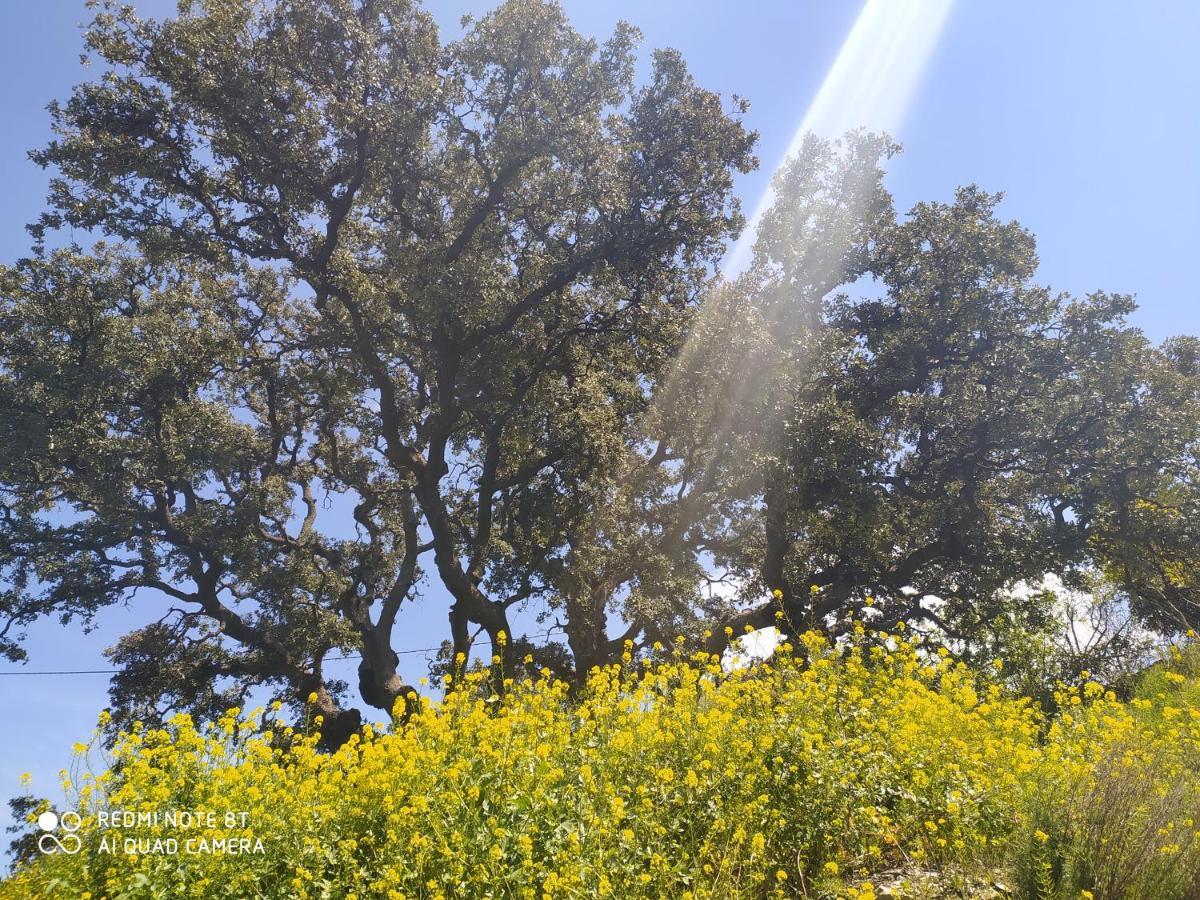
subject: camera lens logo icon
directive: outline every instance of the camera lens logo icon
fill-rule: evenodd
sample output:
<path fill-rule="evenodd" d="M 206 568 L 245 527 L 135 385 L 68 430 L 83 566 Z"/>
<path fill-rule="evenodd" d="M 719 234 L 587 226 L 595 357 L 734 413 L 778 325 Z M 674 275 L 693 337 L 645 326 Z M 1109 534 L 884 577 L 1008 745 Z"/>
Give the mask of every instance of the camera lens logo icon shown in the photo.
<path fill-rule="evenodd" d="M 51 811 L 47 811 L 40 814 L 37 820 L 38 828 L 43 832 L 38 839 L 38 847 L 41 852 L 48 855 L 57 853 L 74 854 L 80 851 L 82 843 L 76 832 L 81 828 L 81 818 L 76 811 L 66 811 L 59 815 Z"/>

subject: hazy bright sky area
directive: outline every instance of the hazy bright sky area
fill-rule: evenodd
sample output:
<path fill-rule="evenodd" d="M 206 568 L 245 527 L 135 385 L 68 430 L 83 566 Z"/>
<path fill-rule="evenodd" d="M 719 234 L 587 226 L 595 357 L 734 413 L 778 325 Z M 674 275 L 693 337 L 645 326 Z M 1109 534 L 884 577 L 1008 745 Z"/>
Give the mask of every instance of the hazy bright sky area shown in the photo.
<path fill-rule="evenodd" d="M 644 30 L 643 52 L 666 45 L 680 49 L 702 86 L 750 99 L 749 125 L 760 132 L 760 169 L 738 182 L 744 209 L 751 214 L 832 68 L 836 72 L 809 122 L 820 127 L 887 127 L 905 149 L 890 165 L 889 185 L 901 210 L 923 199 L 949 200 L 957 186 L 972 182 L 1007 195 L 1001 210 L 1037 234 L 1043 282 L 1078 295 L 1099 289 L 1136 294 L 1141 307 L 1134 321 L 1156 340 L 1177 333 L 1200 333 L 1195 272 L 1200 221 L 1200 5 L 1192 0 L 1132 3 L 1115 0 L 870 0 L 868 14 L 859 0 L 761 0 L 749 4 L 720 0 L 564 0 L 575 27 L 603 38 L 622 17 Z M 41 212 L 48 177 L 25 157 L 50 138 L 45 104 L 88 76 L 79 63 L 83 0 L 0 3 L 0 174 L 6 194 L 0 225 L 0 261 L 11 262 L 30 249 L 24 226 Z M 19 774 L 30 771 L 38 795 L 59 798 L 56 771 L 69 763 L 71 742 L 87 739 L 98 712 L 108 701 L 105 675 L 2 674 L 0 678 L 0 800 L 20 792 Z M 28 664 L 0 663 L 0 672 L 106 669 L 102 651 L 124 631 L 150 620 L 157 599 L 147 596 L 103 616 L 92 635 L 52 621 L 30 631 Z M 430 586 L 395 638 L 396 648 L 431 648 L 445 636 L 445 594 Z M 446 37 L 456 35 L 461 14 L 486 12 L 491 3 L 430 3 Z M 418 652 L 402 656 L 402 673 L 412 681 L 426 673 L 426 655 Z M 145 16 L 171 14 L 175 0 L 139 0 L 134 4 Z M 837 68 L 834 64 L 853 29 L 855 36 Z"/>

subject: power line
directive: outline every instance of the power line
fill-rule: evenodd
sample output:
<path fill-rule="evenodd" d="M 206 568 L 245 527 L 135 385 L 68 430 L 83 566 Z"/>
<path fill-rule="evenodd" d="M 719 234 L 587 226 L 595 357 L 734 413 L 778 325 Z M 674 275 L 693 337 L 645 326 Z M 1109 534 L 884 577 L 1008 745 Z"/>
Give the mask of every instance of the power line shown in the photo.
<path fill-rule="evenodd" d="M 12 670 L 0 671 L 0 676 L 46 676 L 91 675 L 102 674 L 111 675 L 118 674 L 123 670 L 117 669 L 91 669 L 89 670 Z M 426 654 L 441 650 L 443 645 L 437 647 L 411 648 L 393 651 L 399 656 L 403 655 Z M 360 653 L 325 657 L 323 662 L 353 660 L 363 658 Z M 549 637 L 554 631 L 549 630 L 543 632 L 527 635 L 525 639 L 535 639 Z M 486 637 L 477 641 L 473 641 L 471 645 L 491 646 L 491 640 Z"/>

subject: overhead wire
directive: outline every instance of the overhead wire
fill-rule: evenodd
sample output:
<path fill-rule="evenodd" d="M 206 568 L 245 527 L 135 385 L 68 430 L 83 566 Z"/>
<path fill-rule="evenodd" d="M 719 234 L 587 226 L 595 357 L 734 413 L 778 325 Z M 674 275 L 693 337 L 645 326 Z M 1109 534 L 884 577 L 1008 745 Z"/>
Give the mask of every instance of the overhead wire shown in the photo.
<path fill-rule="evenodd" d="M 0 676 L 59 676 L 74 675 L 119 674 L 120 669 L 112 668 L 108 669 L 50 670 L 24 670 L 20 669 L 0 671 Z M 441 650 L 443 645 L 431 647 L 402 649 L 394 651 L 397 655 L 427 654 Z M 324 662 L 353 660 L 362 658 L 362 654 L 347 654 L 324 657 Z M 554 628 L 543 632 L 527 635 L 525 639 L 538 639 L 548 637 L 554 633 Z M 487 637 L 478 641 L 479 645 L 491 646 L 491 641 Z"/>

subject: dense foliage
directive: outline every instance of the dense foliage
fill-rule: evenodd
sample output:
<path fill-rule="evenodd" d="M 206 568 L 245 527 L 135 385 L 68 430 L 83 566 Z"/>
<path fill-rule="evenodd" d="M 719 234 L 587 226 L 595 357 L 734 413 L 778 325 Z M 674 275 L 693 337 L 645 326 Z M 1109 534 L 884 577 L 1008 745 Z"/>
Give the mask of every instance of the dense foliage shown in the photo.
<path fill-rule="evenodd" d="M 384 711 L 413 690 L 398 675 L 392 629 L 427 573 L 446 589 L 453 651 L 469 653 L 474 630 L 511 633 L 509 610 L 549 593 L 568 530 L 590 509 L 589 478 L 611 466 L 621 431 L 681 339 L 687 308 L 740 220 L 731 177 L 751 167 L 754 137 L 740 125 L 741 108 L 696 85 L 677 52 L 655 52 L 644 85 L 635 83 L 635 30 L 623 25 L 603 44 L 577 34 L 554 3 L 512 0 L 442 45 L 430 15 L 408 2 L 207 0 L 164 22 L 141 20 L 129 6 L 103 2 L 85 37 L 104 74 L 51 108 L 58 137 L 34 159 L 57 170 L 34 256 L 0 272 L 0 617 L 0 652 L 20 659 L 19 628 L 43 614 L 81 621 L 138 590 L 164 599 L 163 614 L 112 649 L 125 674 L 113 691 L 119 722 L 181 708 L 209 717 L 263 683 L 293 704 L 316 691 L 333 743 L 351 734 L 361 718 L 322 666 L 339 648 L 361 654 L 358 695 Z M 107 236 L 109 244 L 47 250 L 65 230 Z"/>
<path fill-rule="evenodd" d="M 88 747 L 79 747 L 81 765 L 65 782 L 67 806 L 81 810 L 83 853 L 41 856 L 0 887 L 2 897 L 174 898 L 179 897 L 517 897 L 822 897 L 929 896 L 925 890 L 982 889 L 997 881 L 1024 897 L 1189 898 L 1200 886 L 1200 707 L 1187 671 L 1168 659 L 1143 697 L 1124 704 L 1094 680 L 1061 689 L 1062 713 L 1047 723 L 1032 704 L 941 654 L 924 654 L 896 635 L 880 645 L 859 629 L 839 648 L 813 632 L 802 637 L 801 654 L 780 653 L 769 662 L 727 672 L 716 658 L 659 648 L 652 662 L 626 661 L 595 671 L 579 703 L 566 702 L 568 685 L 544 673 L 497 698 L 482 673 L 405 723 L 356 736 L 332 755 L 316 750 L 319 715 L 287 729 L 268 711 L 243 715 L 235 709 L 205 728 L 181 713 L 160 729 L 138 726 L 121 737 L 105 771 L 87 772 Z M 175 810 L 218 812 L 214 828 L 97 827 L 98 813 Z M 262 853 L 186 853 L 188 840 L 263 840 Z M 137 841 L 178 839 L 175 855 Z M 248 813 L 245 823 L 224 824 L 226 811 Z M 95 852 L 104 836 L 116 844 L 111 856 Z"/>
<path fill-rule="evenodd" d="M 23 628 L 43 616 L 87 627 L 104 607 L 145 598 L 149 621 L 113 644 L 112 730 L 184 711 L 205 722 L 264 688 L 298 713 L 315 692 L 329 747 L 349 739 L 369 706 L 387 711 L 416 692 L 398 670 L 405 615 L 422 591 L 445 603 L 444 670 L 485 635 L 511 674 L 527 652 L 581 689 L 591 669 L 680 633 L 690 649 L 721 650 L 726 628 L 772 626 L 777 591 L 791 623 L 835 637 L 875 598 L 871 626 L 931 629 L 977 660 L 1044 622 L 1037 605 L 1015 601 L 1011 586 L 1053 573 L 1075 588 L 1098 576 L 1140 623 L 1177 633 L 1198 620 L 1196 547 L 1200 545 L 1200 342 L 1184 337 L 1156 347 L 1126 321 L 1132 299 L 1103 293 L 1076 299 L 1037 284 L 1033 235 L 998 214 L 998 198 L 971 186 L 898 216 L 883 182 L 885 160 L 899 149 L 879 135 L 809 141 L 776 178 L 778 201 L 762 221 L 748 272 L 714 279 L 715 264 L 741 224 L 732 178 L 755 164 L 744 108 L 696 85 L 678 53 L 655 51 L 638 84 L 635 30 L 624 24 L 603 44 L 576 33 L 554 2 L 509 0 L 444 43 L 428 14 L 406 0 L 203 0 L 165 21 L 142 20 L 128 6 L 100 1 L 85 41 L 101 72 L 51 109 L 57 138 L 33 157 L 56 172 L 31 256 L 0 269 L 0 653 L 21 660 Z M 561 624 L 566 642 L 545 644 L 514 632 L 514 621 Z M 327 672 L 328 658 L 360 657 L 356 691 Z"/>
<path fill-rule="evenodd" d="M 899 214 L 883 181 L 896 145 L 883 135 L 808 138 L 779 172 L 745 272 L 719 272 L 724 250 L 743 224 L 733 179 L 756 165 L 743 102 L 697 86 L 678 53 L 659 49 L 639 65 L 636 29 L 623 23 L 603 43 L 576 33 L 554 0 L 508 0 L 444 42 L 430 15 L 408 0 L 182 0 L 176 18 L 148 21 L 114 0 L 96 0 L 85 40 L 99 74 L 50 108 L 57 137 L 32 157 L 55 173 L 29 256 L 0 267 L 0 657 L 23 660 L 23 629 L 44 616 L 86 629 L 105 608 L 138 597 L 153 614 L 112 646 L 112 705 L 63 786 L 82 823 L 46 818 L 18 844 L 21 863 L 0 897 L 524 897 L 845 897 L 1010 890 L 1025 898 L 1200 897 L 1200 689 L 1194 648 L 1142 673 L 1150 647 L 1178 645 L 1200 621 L 1200 339 L 1177 336 L 1157 346 L 1129 323 L 1133 298 L 1101 292 L 1074 298 L 1038 283 L 1034 236 L 1001 214 L 1001 198 L 972 185 Z M 423 591 L 445 604 L 446 641 L 422 691 L 400 674 L 404 618 Z M 113 811 L 213 813 L 203 828 L 103 824 Z M 720 655 L 747 632 L 785 642 L 772 660 L 739 669 Z M 360 658 L 354 688 L 329 675 L 329 659 Z M 514 621 L 561 627 L 562 643 L 514 633 Z M 81 843 L 86 853 L 36 852 L 48 838 Z M 47 803 L 27 796 L 13 806 L 33 823 Z M 391 716 L 388 725 L 364 726 L 367 706 Z"/>

